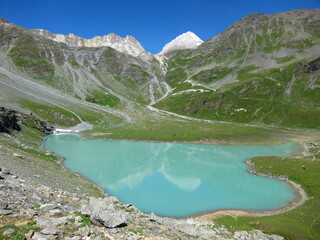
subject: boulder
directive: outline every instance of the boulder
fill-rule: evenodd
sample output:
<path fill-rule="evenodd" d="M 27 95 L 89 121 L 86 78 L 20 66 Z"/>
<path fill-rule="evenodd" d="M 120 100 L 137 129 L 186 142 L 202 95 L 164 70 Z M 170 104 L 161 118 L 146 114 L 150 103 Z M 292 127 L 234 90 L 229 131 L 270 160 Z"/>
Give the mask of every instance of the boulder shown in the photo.
<path fill-rule="evenodd" d="M 36 240 L 53 240 L 57 239 L 57 235 L 47 235 L 43 234 L 40 232 L 35 232 L 31 239 Z"/>
<path fill-rule="evenodd" d="M 55 227 L 46 227 L 48 228 L 43 228 L 45 229 L 41 230 L 41 234 L 42 233 L 46 235 L 57 235 L 62 233 L 63 232 L 59 229 Z"/>
<path fill-rule="evenodd" d="M 64 225 L 68 223 L 67 217 L 56 218 L 52 218 L 41 216 L 39 217 L 37 217 L 36 222 L 38 227 L 43 228 L 51 227 L 59 225 Z"/>
<path fill-rule="evenodd" d="M 90 201 L 88 206 L 86 206 L 82 207 L 81 212 L 82 214 L 89 215 L 92 223 L 97 226 L 104 226 L 108 228 L 110 228 L 123 227 L 127 225 L 128 213 L 121 209 L 117 209 L 115 206 L 115 202 L 114 199 L 110 198 L 106 198 L 102 199 L 98 198 L 90 198 Z"/>

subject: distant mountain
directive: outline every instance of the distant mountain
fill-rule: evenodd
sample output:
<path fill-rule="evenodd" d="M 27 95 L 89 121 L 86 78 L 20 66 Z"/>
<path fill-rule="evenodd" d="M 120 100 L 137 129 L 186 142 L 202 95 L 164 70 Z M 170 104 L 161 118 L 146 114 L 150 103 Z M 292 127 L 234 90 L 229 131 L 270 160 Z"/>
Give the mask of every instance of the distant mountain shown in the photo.
<path fill-rule="evenodd" d="M 180 35 L 170 42 L 164 46 L 162 50 L 159 54 L 160 55 L 165 55 L 171 52 L 179 50 L 191 49 L 195 49 L 196 48 L 203 42 L 197 35 L 190 31 Z"/>
<path fill-rule="evenodd" d="M 67 35 L 53 34 L 45 30 L 28 30 L 11 23 L 0 18 L 0 102 L 11 104 L 15 102 L 21 106 L 21 100 L 27 99 L 31 101 L 46 102 L 65 109 L 73 109 L 74 113 L 91 111 L 106 112 L 110 122 L 120 118 L 127 120 L 144 116 L 146 111 L 159 109 L 190 117 L 232 122 L 281 125 L 291 127 L 320 128 L 320 9 L 313 10 L 299 10 L 268 15 L 262 14 L 252 14 L 241 19 L 221 33 L 204 42 L 192 32 L 182 34 L 166 45 L 159 54 L 154 55 L 144 50 L 140 43 L 130 35 L 124 38 L 114 34 L 86 39 L 71 34 Z"/>

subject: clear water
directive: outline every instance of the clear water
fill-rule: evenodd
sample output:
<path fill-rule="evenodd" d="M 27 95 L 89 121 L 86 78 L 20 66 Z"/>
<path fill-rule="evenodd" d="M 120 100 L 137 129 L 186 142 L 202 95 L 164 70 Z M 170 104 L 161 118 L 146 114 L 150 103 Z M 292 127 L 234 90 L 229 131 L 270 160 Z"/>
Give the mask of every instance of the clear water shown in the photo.
<path fill-rule="evenodd" d="M 279 145 L 257 146 L 223 146 L 201 145 L 174 143 L 157 143 L 103 140 L 98 140 L 82 138 L 76 135 L 53 135 L 48 137 L 44 144 L 46 148 L 62 156 L 66 159 L 64 163 L 71 171 L 80 173 L 101 186 L 109 193 L 119 198 L 122 202 L 133 204 L 144 212 L 152 212 L 163 216 L 184 217 L 203 212 L 224 209 L 268 210 L 280 208 L 294 199 L 294 192 L 288 185 L 283 182 L 253 175 L 247 172 L 248 167 L 245 163 L 245 160 L 255 156 L 288 156 L 296 150 L 297 145 L 293 143 L 287 143 Z"/>

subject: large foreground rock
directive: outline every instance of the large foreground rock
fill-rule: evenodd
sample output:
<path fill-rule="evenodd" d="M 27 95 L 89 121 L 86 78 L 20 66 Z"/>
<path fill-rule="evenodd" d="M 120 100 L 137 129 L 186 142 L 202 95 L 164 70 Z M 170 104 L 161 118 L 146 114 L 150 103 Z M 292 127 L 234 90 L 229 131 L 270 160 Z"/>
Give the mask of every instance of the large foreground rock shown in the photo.
<path fill-rule="evenodd" d="M 108 228 L 113 228 L 126 226 L 127 225 L 128 213 L 123 210 L 125 209 L 117 208 L 116 205 L 117 202 L 114 198 L 110 197 L 102 199 L 98 198 L 90 198 L 90 200 L 89 205 L 82 207 L 81 212 L 82 214 L 91 216 L 90 217 L 90 219 L 93 224 L 99 226 L 104 226 Z"/>

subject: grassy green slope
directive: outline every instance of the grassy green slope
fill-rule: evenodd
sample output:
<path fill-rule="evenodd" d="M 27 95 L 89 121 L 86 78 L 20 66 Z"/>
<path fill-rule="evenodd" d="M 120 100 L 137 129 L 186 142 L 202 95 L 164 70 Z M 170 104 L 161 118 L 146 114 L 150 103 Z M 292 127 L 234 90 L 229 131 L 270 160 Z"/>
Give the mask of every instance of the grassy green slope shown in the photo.
<path fill-rule="evenodd" d="M 207 119 L 236 122 L 251 123 L 278 124 L 285 126 L 294 127 L 320 128 L 320 105 L 318 99 L 320 99 L 320 92 L 319 88 L 309 88 L 311 74 L 303 71 L 296 62 L 280 68 L 276 68 L 261 70 L 253 65 L 242 68 L 239 72 L 237 77 L 239 81 L 225 86 L 215 91 L 201 92 L 187 92 L 180 94 L 174 95 L 156 104 L 155 107 L 166 110 L 193 117 Z M 320 76 L 316 73 L 314 77 L 316 83 L 320 83 Z"/>
<path fill-rule="evenodd" d="M 169 59 L 166 80 L 173 89 L 172 95 L 158 103 L 154 107 L 197 118 L 234 122 L 265 124 L 276 124 L 288 127 L 320 128 L 320 107 L 319 103 L 320 95 L 320 75 L 319 64 L 314 64 L 315 68 L 310 69 L 310 63 L 314 59 L 319 62 L 317 51 L 320 45 L 320 19 L 318 15 L 318 10 L 307 12 L 294 11 L 289 13 L 284 13 L 271 15 L 253 14 L 237 22 L 219 35 L 207 41 L 194 50 L 184 51 L 179 52 Z"/>
<path fill-rule="evenodd" d="M 240 217 L 236 218 L 230 217 L 225 217 L 215 221 L 232 229 L 234 227 L 239 230 L 247 230 L 258 229 L 263 231 L 263 232 L 276 234 L 284 236 L 287 239 L 297 240 L 320 239 L 320 223 L 319 219 L 320 213 L 320 182 L 315 179 L 320 179 L 320 163 L 319 146 L 313 149 L 314 153 L 314 156 L 301 158 L 288 158 L 266 157 L 259 157 L 252 159 L 255 165 L 255 169 L 259 172 L 278 175 L 286 175 L 291 180 L 301 185 L 310 198 L 305 204 L 293 210 L 283 214 L 266 217 Z"/>

